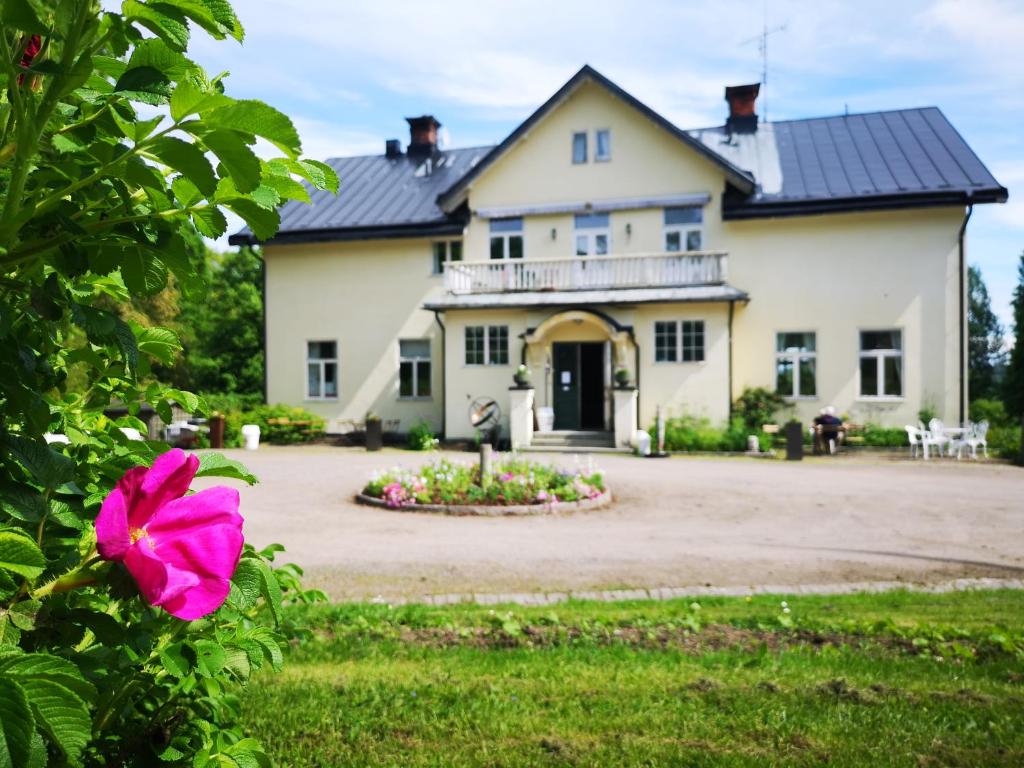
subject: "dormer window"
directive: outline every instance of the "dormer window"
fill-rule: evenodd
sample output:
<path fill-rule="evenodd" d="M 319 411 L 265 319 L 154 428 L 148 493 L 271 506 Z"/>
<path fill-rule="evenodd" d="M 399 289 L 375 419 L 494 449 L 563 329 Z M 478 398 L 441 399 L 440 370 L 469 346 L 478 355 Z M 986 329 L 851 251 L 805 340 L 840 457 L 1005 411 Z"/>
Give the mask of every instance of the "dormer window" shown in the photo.
<path fill-rule="evenodd" d="M 588 153 L 587 144 L 587 132 L 574 132 L 572 138 L 572 160 L 573 164 L 586 164 Z"/>
<path fill-rule="evenodd" d="M 606 129 L 596 130 L 595 161 L 602 162 L 610 161 L 611 157 L 610 134 L 610 130 Z"/>

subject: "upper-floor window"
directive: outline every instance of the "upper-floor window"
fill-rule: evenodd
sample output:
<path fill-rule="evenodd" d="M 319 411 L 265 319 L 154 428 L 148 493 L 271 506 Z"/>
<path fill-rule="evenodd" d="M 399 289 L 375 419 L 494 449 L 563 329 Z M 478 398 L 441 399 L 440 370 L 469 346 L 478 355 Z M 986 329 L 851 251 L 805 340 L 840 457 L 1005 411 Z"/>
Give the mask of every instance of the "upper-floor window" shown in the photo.
<path fill-rule="evenodd" d="M 601 129 L 596 131 L 595 136 L 595 161 L 599 161 L 603 162 L 610 161 L 611 157 L 611 145 L 610 130 L 606 129 Z"/>
<path fill-rule="evenodd" d="M 703 320 L 685 320 L 683 321 L 656 321 L 655 326 L 655 362 L 702 362 L 705 357 L 705 329 Z"/>
<path fill-rule="evenodd" d="M 307 346 L 307 358 L 306 363 L 307 379 L 306 399 L 333 399 L 338 398 L 337 342 L 333 341 L 308 341 Z"/>
<path fill-rule="evenodd" d="M 490 259 L 523 259 L 523 221 L 521 217 L 490 220 Z"/>
<path fill-rule="evenodd" d="M 816 334 L 812 332 L 781 332 L 777 334 L 776 347 L 776 391 L 785 397 L 816 397 Z"/>
<path fill-rule="evenodd" d="M 465 365 L 507 365 L 509 360 L 508 341 L 508 325 L 492 325 L 490 326 L 466 326 L 465 331 Z"/>
<path fill-rule="evenodd" d="M 898 330 L 860 331 L 860 397 L 903 397 L 903 373 L 902 332 Z"/>
<path fill-rule="evenodd" d="M 587 132 L 574 132 L 572 135 L 572 162 L 575 164 L 582 164 L 587 162 L 588 151 L 587 144 Z"/>
<path fill-rule="evenodd" d="M 665 250 L 670 252 L 689 251 L 698 251 L 702 249 L 703 208 L 699 206 L 678 206 L 664 208 L 664 224 Z"/>
<path fill-rule="evenodd" d="M 606 255 L 610 252 L 610 226 L 608 213 L 596 213 L 594 214 L 576 214 L 575 219 L 575 230 L 574 235 L 575 253 L 579 256 Z"/>
<path fill-rule="evenodd" d="M 431 349 L 429 339 L 399 340 L 399 398 L 428 398 L 431 394 Z"/>
<path fill-rule="evenodd" d="M 462 261 L 462 241 L 437 241 L 432 244 L 433 254 L 433 274 L 441 274 L 443 271 L 443 265 L 448 262 Z"/>

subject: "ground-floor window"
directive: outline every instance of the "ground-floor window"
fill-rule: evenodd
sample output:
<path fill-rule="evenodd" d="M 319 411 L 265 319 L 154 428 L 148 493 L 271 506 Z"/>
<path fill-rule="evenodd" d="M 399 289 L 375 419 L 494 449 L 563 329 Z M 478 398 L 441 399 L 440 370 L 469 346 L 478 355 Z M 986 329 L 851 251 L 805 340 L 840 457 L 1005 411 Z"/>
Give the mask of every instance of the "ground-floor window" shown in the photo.
<path fill-rule="evenodd" d="M 903 373 L 902 332 L 898 330 L 874 330 L 860 332 L 860 397 L 903 397 Z"/>
<path fill-rule="evenodd" d="M 507 365 L 509 360 L 508 337 L 508 326 L 499 325 L 489 326 L 467 326 L 465 330 L 465 365 Z"/>
<path fill-rule="evenodd" d="M 781 332 L 777 334 L 776 351 L 776 391 L 785 397 L 816 397 L 816 334 L 812 332 Z"/>
<path fill-rule="evenodd" d="M 337 341 L 308 341 L 307 346 L 307 384 L 306 399 L 334 399 L 338 397 Z"/>
<path fill-rule="evenodd" d="M 399 340 L 399 398 L 427 398 L 431 396 L 431 350 L 430 341 L 426 339 Z"/>
<path fill-rule="evenodd" d="M 683 321 L 656 321 L 655 326 L 655 362 L 702 362 L 705 358 L 705 329 L 703 320 L 685 320 Z"/>

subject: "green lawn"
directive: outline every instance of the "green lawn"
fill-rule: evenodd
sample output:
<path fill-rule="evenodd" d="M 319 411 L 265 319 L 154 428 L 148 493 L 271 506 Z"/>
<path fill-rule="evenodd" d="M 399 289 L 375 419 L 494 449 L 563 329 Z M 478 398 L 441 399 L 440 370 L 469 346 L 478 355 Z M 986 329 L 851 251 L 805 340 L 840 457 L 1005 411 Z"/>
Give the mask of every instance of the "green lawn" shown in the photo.
<path fill-rule="evenodd" d="M 993 591 L 938 595 L 895 593 L 833 597 L 770 597 L 617 603 L 573 603 L 551 608 L 321 606 L 300 615 L 314 635 L 292 650 L 284 673 L 257 678 L 242 702 L 247 728 L 265 742 L 281 766 L 385 766 L 824 765 L 991 766 L 1024 764 L 1024 591 Z"/>

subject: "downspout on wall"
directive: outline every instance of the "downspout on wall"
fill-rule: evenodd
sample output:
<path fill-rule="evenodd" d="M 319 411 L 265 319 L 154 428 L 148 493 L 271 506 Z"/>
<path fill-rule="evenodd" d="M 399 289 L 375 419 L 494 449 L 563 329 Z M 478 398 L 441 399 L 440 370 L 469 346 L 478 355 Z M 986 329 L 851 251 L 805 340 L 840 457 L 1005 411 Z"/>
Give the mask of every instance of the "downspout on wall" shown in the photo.
<path fill-rule="evenodd" d="M 733 319 L 734 315 L 735 301 L 729 300 L 728 323 L 728 328 L 727 332 L 728 338 L 728 406 L 729 422 L 731 423 L 733 415 Z"/>
<path fill-rule="evenodd" d="M 966 328 L 967 318 L 966 293 L 967 289 L 966 283 L 965 238 L 966 229 L 973 211 L 973 205 L 971 201 L 971 193 L 968 193 L 968 202 L 963 222 L 960 228 L 958 238 L 959 298 L 959 423 L 963 424 L 967 418 L 968 379 L 967 381 L 968 366 Z"/>
<path fill-rule="evenodd" d="M 441 331 L 441 392 L 442 416 L 441 437 L 445 439 L 447 432 L 446 386 L 446 328 L 440 317 L 442 311 L 438 310 L 434 310 L 435 320 Z"/>

